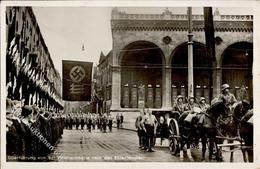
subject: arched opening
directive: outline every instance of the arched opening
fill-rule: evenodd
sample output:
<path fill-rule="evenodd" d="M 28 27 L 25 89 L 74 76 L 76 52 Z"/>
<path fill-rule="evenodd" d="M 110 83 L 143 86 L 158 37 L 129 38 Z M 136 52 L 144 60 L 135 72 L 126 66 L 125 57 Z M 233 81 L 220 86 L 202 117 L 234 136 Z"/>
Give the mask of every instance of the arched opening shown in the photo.
<path fill-rule="evenodd" d="M 198 42 L 194 42 L 193 45 L 193 56 L 194 90 L 194 96 L 199 99 L 202 95 L 206 98 L 207 102 L 210 102 L 212 90 L 212 60 L 207 54 L 206 50 L 206 46 L 203 44 Z M 188 43 L 184 43 L 180 45 L 173 51 L 171 64 L 172 66 L 172 103 L 174 103 L 174 101 L 177 95 L 182 95 L 187 98 L 188 80 Z"/>
<path fill-rule="evenodd" d="M 235 95 L 238 100 L 245 99 L 249 99 L 251 102 L 253 99 L 253 90 L 252 81 L 253 77 L 252 73 L 253 53 L 253 45 L 252 43 L 244 42 L 237 42 L 227 47 L 223 53 L 222 58 L 222 84 L 227 83 L 231 86 L 231 90 Z"/>
<path fill-rule="evenodd" d="M 160 108 L 162 104 L 162 70 L 162 66 L 164 62 L 164 57 L 162 52 L 160 48 L 156 45 L 150 42 L 144 41 L 136 41 L 126 46 L 120 53 L 121 63 L 121 107 L 126 108 L 134 108 L 141 107 L 139 102 L 143 102 L 144 104 L 143 106 L 154 108 Z"/>

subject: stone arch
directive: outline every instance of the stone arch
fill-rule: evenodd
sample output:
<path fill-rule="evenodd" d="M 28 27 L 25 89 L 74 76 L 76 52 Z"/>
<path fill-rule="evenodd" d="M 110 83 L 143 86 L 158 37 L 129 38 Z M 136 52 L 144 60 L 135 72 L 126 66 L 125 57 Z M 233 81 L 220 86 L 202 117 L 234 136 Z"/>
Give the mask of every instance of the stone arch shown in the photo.
<path fill-rule="evenodd" d="M 148 50 L 151 50 L 158 49 L 160 52 L 162 60 L 162 64 L 165 65 L 166 61 L 164 53 L 160 46 L 153 42 L 145 40 L 134 40 L 136 41 L 132 41 L 125 45 L 124 47 L 120 48 L 120 50 L 116 53 L 119 53 L 118 58 L 118 64 L 121 65 L 122 59 L 125 54 L 128 50 L 129 48 L 133 48 L 134 46 L 138 46 L 140 44 L 144 44 L 144 46 L 147 45 L 152 47 L 148 47 Z M 139 51 L 139 48 L 138 49 Z"/>
<path fill-rule="evenodd" d="M 249 99 L 251 102 L 253 99 L 253 81 L 252 83 L 253 77 L 252 73 L 253 57 L 253 44 L 249 42 L 243 41 L 239 41 L 232 44 L 231 44 L 225 49 L 221 56 L 222 79 L 222 83 L 228 83 L 231 87 L 232 92 L 233 92 L 238 99 L 238 100 L 245 99 Z M 240 92 L 245 88 L 247 92 L 243 93 Z"/>
<path fill-rule="evenodd" d="M 127 45 L 120 51 L 118 60 L 121 68 L 121 87 L 122 91 L 121 100 L 121 107 L 126 108 L 137 108 L 137 103 L 139 103 L 138 99 L 142 99 L 147 107 L 158 108 L 162 107 L 162 94 L 163 70 L 165 63 L 165 58 L 163 53 L 160 47 L 153 43 L 148 41 L 136 41 Z M 137 92 L 138 88 L 144 84 L 144 97 Z"/>
<path fill-rule="evenodd" d="M 222 50 L 220 54 L 219 63 L 220 68 L 222 65 L 224 53 L 228 47 L 230 47 L 232 45 L 239 43 L 245 43 L 252 44 L 253 42 L 249 40 L 242 39 L 238 39 L 238 40 L 230 42 L 226 44 L 222 47 Z"/>
<path fill-rule="evenodd" d="M 205 96 L 208 102 L 209 102 L 211 98 L 212 92 L 212 73 L 213 59 L 208 56 L 206 51 L 206 47 L 205 44 L 198 42 L 194 41 L 193 46 L 193 59 L 194 81 L 194 88 L 195 90 L 194 95 L 197 97 Z M 186 96 L 187 96 L 188 70 L 188 45 L 186 41 L 175 48 L 172 53 L 170 57 L 171 61 L 170 61 L 172 69 L 172 98 L 173 100 L 175 96 L 179 94 Z"/>

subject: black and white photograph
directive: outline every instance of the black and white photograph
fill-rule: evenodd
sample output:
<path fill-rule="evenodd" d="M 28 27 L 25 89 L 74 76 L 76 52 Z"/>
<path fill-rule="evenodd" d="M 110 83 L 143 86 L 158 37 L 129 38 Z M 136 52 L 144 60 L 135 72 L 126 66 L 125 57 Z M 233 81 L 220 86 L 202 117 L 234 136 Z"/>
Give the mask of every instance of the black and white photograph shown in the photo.
<path fill-rule="evenodd" d="M 119 163 L 162 162 L 187 164 L 192 163 L 208 164 L 221 163 L 229 164 L 233 163 L 250 164 L 255 163 L 254 118 L 255 91 L 253 84 L 255 80 L 255 44 L 254 33 L 255 29 L 254 6 L 199 6 L 195 5 L 175 6 L 164 4 L 157 6 L 123 6 L 119 5 L 99 6 L 82 5 L 77 6 L 27 5 L 5 5 L 2 12 L 2 28 L 1 61 L 1 85 L 1 101 L 2 105 L 1 126 L 1 148 L 4 152 L 6 163 L 37 163 L 86 162 Z"/>

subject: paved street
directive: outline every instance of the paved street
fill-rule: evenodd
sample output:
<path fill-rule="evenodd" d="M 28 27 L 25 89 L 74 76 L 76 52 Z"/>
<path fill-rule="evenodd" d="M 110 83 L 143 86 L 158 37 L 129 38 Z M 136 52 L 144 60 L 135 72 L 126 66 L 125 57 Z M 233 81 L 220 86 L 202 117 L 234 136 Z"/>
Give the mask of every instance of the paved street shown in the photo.
<path fill-rule="evenodd" d="M 65 130 L 62 138 L 60 142 L 55 149 L 55 154 L 59 154 L 59 158 L 55 158 L 56 155 L 52 154 L 53 160 L 62 161 L 116 161 L 120 162 L 127 161 L 164 161 L 178 161 L 177 157 L 171 155 L 166 147 L 156 147 L 156 152 L 150 153 L 143 151 L 138 149 L 138 140 L 136 133 L 132 131 L 122 130 L 118 130 L 114 128 L 112 132 L 102 133 L 98 130 L 95 130 L 90 133 L 85 130 Z"/>
<path fill-rule="evenodd" d="M 65 130 L 62 138 L 58 144 L 55 149 L 55 153 L 50 154 L 50 158 L 54 161 L 84 161 L 99 162 L 101 161 L 124 162 L 180 162 L 179 157 L 171 155 L 167 147 L 168 146 L 156 146 L 155 148 L 156 152 L 149 153 L 138 149 L 138 139 L 136 134 L 134 131 L 122 130 L 118 130 L 114 128 L 112 132 L 102 133 L 98 130 L 95 130 L 90 133 L 85 130 Z M 192 154 L 195 161 L 200 161 L 200 150 L 196 150 L 192 149 Z M 242 162 L 241 152 L 235 152 L 235 161 L 239 161 Z M 229 153 L 224 154 L 225 161 L 228 161 L 229 157 Z M 184 162 L 189 162 L 187 158 Z"/>

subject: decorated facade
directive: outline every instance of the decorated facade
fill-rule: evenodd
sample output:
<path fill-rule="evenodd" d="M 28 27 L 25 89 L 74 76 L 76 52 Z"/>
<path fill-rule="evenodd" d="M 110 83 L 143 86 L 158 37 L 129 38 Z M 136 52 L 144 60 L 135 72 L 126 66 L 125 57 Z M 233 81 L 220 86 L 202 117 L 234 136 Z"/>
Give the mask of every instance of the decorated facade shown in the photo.
<path fill-rule="evenodd" d="M 61 92 L 61 76 L 55 68 L 49 52 L 32 9 L 31 7 L 6 7 L 6 42 L 7 46 L 6 61 L 6 75 L 7 93 L 7 97 L 13 100 L 24 100 L 24 104 L 31 105 L 35 104 L 39 107 L 55 111 L 62 109 Z"/>

